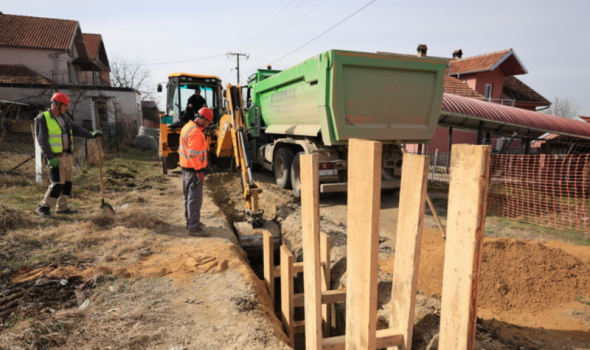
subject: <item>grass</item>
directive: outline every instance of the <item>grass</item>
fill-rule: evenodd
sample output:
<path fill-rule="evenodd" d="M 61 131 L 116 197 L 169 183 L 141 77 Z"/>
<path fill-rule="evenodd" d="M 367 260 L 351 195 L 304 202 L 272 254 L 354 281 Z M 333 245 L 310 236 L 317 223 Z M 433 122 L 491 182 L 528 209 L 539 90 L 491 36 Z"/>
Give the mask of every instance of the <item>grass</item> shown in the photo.
<path fill-rule="evenodd" d="M 125 250 L 129 245 L 128 251 L 137 249 L 136 238 L 125 235 L 119 236 L 108 231 L 120 226 L 135 230 L 147 230 L 164 231 L 168 227 L 159 217 L 163 213 L 141 206 L 147 201 L 140 191 L 149 190 L 166 191 L 166 179 L 161 175 L 156 153 L 133 148 L 128 148 L 117 154 L 108 156 L 104 161 L 105 187 L 106 202 L 114 206 L 126 204 L 130 207 L 118 215 L 112 216 L 106 215 L 100 209 L 100 188 L 99 169 L 94 166 L 75 169 L 73 195 L 69 202 L 71 208 L 79 209 L 79 214 L 70 216 L 62 215 L 54 215 L 54 219 L 48 220 L 42 219 L 34 214 L 34 210 L 46 191 L 48 184 L 47 178 L 40 185 L 17 176 L 0 175 L 0 195 L 3 199 L 0 209 L 0 269 L 13 271 L 23 266 L 33 267 L 74 258 L 79 253 L 94 249 L 117 236 L 115 240 L 119 244 L 97 254 L 97 260 L 108 260 Z"/>

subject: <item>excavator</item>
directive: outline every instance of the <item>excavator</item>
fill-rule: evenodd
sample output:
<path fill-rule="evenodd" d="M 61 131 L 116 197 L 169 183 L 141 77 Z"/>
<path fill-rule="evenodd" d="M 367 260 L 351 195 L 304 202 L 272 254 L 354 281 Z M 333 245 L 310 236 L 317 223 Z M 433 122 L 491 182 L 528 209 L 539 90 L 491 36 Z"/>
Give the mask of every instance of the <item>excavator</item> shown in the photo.
<path fill-rule="evenodd" d="M 247 221 L 234 223 L 234 227 L 238 237 L 241 247 L 251 256 L 259 255 L 262 247 L 262 237 L 265 230 L 272 234 L 274 248 L 278 248 L 280 244 L 280 230 L 277 223 L 263 218 L 264 210 L 259 207 L 259 196 L 263 191 L 254 180 L 252 172 L 255 165 L 251 158 L 251 153 L 249 149 L 248 130 L 245 120 L 246 113 L 243 105 L 240 85 L 234 86 L 228 84 L 225 93 L 225 115 L 220 119 L 215 142 L 217 147 L 215 156 L 220 160 L 232 157 L 236 169 L 240 175 L 242 190 L 242 195 L 246 206 L 245 213 Z"/>
<path fill-rule="evenodd" d="M 248 146 L 248 132 L 245 120 L 245 112 L 239 86 L 228 85 L 223 98 L 221 79 L 215 76 L 184 73 L 173 73 L 169 75 L 166 87 L 167 96 L 166 113 L 161 115 L 159 147 L 159 153 L 162 163 L 162 170 L 163 174 L 178 167 L 178 152 L 180 131 L 187 120 L 185 107 L 189 98 L 197 87 L 201 90 L 209 108 L 214 111 L 214 122 L 210 128 L 204 130 L 208 145 L 209 163 L 218 170 L 225 170 L 234 165 L 235 170 L 239 172 L 242 188 L 242 195 L 246 207 L 245 212 L 246 221 L 234 223 L 234 229 L 241 246 L 251 258 L 261 255 L 262 245 L 262 235 L 265 230 L 272 234 L 275 248 L 280 247 L 280 231 L 277 223 L 263 218 L 264 210 L 260 208 L 258 198 L 263 191 L 253 179 L 252 172 L 254 166 Z M 162 85 L 157 86 L 158 93 L 163 90 Z"/>

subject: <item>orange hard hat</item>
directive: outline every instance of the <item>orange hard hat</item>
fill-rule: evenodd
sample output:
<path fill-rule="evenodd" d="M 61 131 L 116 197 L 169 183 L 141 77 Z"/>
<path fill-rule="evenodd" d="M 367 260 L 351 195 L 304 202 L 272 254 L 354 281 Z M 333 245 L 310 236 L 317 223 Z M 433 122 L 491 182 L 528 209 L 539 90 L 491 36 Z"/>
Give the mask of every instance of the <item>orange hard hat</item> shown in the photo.
<path fill-rule="evenodd" d="M 54 93 L 51 99 L 51 101 L 55 101 L 60 102 L 64 104 L 69 105 L 70 104 L 70 100 L 67 94 L 61 93 L 62 92 L 57 92 L 55 93 Z"/>
<path fill-rule="evenodd" d="M 204 118 L 210 121 L 211 122 L 213 122 L 213 111 L 210 109 L 206 107 L 202 107 L 198 112 L 199 115 Z"/>

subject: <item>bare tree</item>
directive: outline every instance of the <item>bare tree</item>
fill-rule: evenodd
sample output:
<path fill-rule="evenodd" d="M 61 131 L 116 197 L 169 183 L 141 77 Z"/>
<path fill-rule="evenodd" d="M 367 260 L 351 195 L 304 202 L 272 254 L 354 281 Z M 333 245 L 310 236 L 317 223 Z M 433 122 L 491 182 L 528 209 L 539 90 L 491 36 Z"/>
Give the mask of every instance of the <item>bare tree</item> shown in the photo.
<path fill-rule="evenodd" d="M 117 53 L 113 55 L 109 61 L 111 70 L 110 74 L 111 80 L 111 85 L 115 87 L 132 88 L 138 91 L 142 95 L 142 100 L 153 100 L 155 96 L 151 81 L 151 71 L 144 67 L 142 59 L 137 58 L 131 60 L 124 57 Z"/>
<path fill-rule="evenodd" d="M 573 119 L 577 119 L 579 113 L 581 109 L 581 103 L 568 96 L 564 97 L 560 97 L 556 96 L 552 105 L 546 111 L 547 114 Z"/>

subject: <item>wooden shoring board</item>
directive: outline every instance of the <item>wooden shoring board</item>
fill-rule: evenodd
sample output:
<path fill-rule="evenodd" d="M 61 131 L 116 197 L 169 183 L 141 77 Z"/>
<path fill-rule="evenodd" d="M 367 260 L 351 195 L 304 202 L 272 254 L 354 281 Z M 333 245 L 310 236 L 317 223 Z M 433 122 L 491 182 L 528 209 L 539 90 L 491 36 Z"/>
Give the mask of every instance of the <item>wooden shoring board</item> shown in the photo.
<path fill-rule="evenodd" d="M 480 266 L 483 246 L 491 148 L 490 146 L 454 145 L 452 149 L 451 161 L 451 174 L 447 220 L 447 234 L 443 275 L 443 285 L 441 301 L 441 319 L 439 345 L 439 349 L 444 350 L 456 349 L 469 350 L 473 349 L 475 337 Z"/>
<path fill-rule="evenodd" d="M 382 160 L 382 144 L 374 141 L 351 139 L 349 143 L 348 168 L 347 242 L 347 266 L 346 333 L 345 337 L 346 349 L 365 350 L 372 350 L 376 349 L 377 273 L 379 235 L 379 222 Z"/>
<path fill-rule="evenodd" d="M 321 300 L 322 304 L 331 304 L 338 303 L 346 301 L 346 289 L 337 289 L 339 290 L 323 291 L 321 294 Z M 305 299 L 304 293 L 294 293 L 294 307 L 303 307 L 305 302 L 304 297 Z"/>
<path fill-rule="evenodd" d="M 417 288 L 421 245 L 424 220 L 424 215 L 427 192 L 427 184 L 430 159 L 426 156 L 412 154 L 404 153 L 399 203 L 399 207 L 394 266 L 391 296 L 391 307 L 389 328 L 398 329 L 403 336 L 403 343 L 397 348 L 401 350 L 411 349 L 414 320 L 416 295 Z"/>
<path fill-rule="evenodd" d="M 281 283 L 281 319 L 285 328 L 286 333 L 289 340 L 289 345 L 293 348 L 295 347 L 294 336 L 295 336 L 294 323 L 294 297 L 293 264 L 293 256 L 285 244 L 280 247 L 281 276 L 282 275 L 280 283 Z"/>
<path fill-rule="evenodd" d="M 399 334 L 396 330 L 390 329 L 384 329 L 376 331 L 376 348 L 379 349 L 388 347 L 401 346 L 403 339 L 403 335 Z M 345 336 L 336 336 L 338 337 L 325 338 L 323 341 L 323 350 L 345 350 Z"/>
<path fill-rule="evenodd" d="M 331 288 L 331 241 L 330 236 L 323 232 L 320 232 L 320 243 L 321 277 L 321 282 L 322 300 L 325 292 L 329 291 Z M 322 303 L 322 305 L 323 337 L 330 337 L 331 317 L 331 311 L 332 305 L 329 303 Z"/>
<path fill-rule="evenodd" d="M 269 231 L 265 230 L 263 232 L 263 272 L 265 284 L 268 290 L 271 300 L 273 308 L 274 311 L 275 294 L 274 281 L 274 268 L 273 236 Z"/>
<path fill-rule="evenodd" d="M 304 308 L 305 316 L 305 328 L 306 350 L 317 350 L 322 349 L 322 326 L 321 293 L 320 251 L 319 208 L 319 189 L 318 154 L 301 155 L 301 200 L 302 222 L 302 233 L 304 272 L 304 280 L 305 302 Z"/>
<path fill-rule="evenodd" d="M 303 272 L 303 262 L 297 262 L 293 264 L 294 272 L 293 270 L 294 275 Z M 274 271 L 274 277 L 277 278 L 281 276 L 280 268 L 280 264 L 279 266 L 275 266 Z M 321 262 L 320 265 L 322 267 L 324 266 L 324 262 Z"/>

